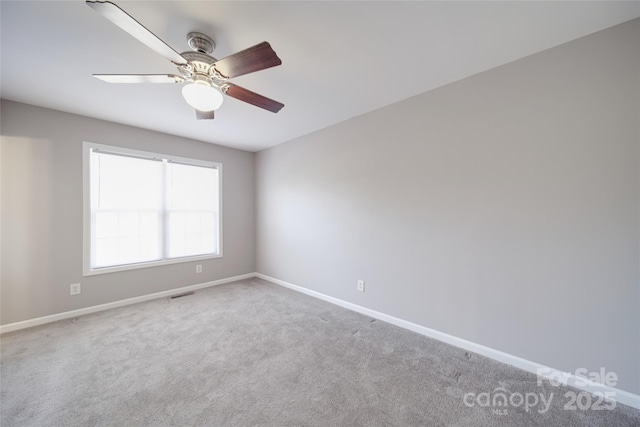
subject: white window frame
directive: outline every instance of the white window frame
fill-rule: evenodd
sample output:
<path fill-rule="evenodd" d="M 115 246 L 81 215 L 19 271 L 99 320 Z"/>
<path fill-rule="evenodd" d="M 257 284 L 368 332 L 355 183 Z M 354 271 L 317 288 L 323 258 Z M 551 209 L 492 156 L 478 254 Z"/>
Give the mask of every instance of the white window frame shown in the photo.
<path fill-rule="evenodd" d="M 164 154 L 131 149 L 115 146 L 94 143 L 84 141 L 83 146 L 83 267 L 83 276 L 89 276 L 122 271 L 203 260 L 223 257 L 223 214 L 223 178 L 222 163 L 207 161 Z M 90 198 L 91 194 L 90 181 L 90 154 L 92 149 L 134 157 L 164 159 L 179 163 L 197 166 L 214 167 L 218 169 L 218 189 L 219 201 L 218 224 L 218 253 L 159 260 L 109 267 L 91 269 L 91 213 Z"/>

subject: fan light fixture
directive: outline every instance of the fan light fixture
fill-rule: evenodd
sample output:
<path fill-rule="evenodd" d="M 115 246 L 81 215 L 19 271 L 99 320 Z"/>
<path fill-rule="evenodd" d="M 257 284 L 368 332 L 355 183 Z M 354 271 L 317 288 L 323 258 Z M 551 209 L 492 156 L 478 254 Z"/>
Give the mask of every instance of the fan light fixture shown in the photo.
<path fill-rule="evenodd" d="M 196 81 L 182 87 L 182 94 L 185 100 L 189 105 L 197 110 L 207 112 L 217 110 L 223 104 L 223 98 L 222 93 L 208 84 L 208 83 L 200 81 Z"/>

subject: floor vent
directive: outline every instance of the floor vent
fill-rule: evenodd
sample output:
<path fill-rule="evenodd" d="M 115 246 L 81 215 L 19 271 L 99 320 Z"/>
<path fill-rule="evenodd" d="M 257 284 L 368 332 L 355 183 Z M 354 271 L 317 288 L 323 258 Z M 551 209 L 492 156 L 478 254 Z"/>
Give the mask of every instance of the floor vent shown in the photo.
<path fill-rule="evenodd" d="M 174 299 L 183 297 L 187 296 L 192 295 L 194 294 L 193 290 L 192 292 L 188 292 L 171 296 L 170 299 Z"/>

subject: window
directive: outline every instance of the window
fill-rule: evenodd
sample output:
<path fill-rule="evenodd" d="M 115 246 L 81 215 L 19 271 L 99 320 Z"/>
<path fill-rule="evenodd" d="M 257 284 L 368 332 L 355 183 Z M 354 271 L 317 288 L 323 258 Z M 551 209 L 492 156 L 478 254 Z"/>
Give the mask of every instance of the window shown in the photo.
<path fill-rule="evenodd" d="M 85 191 L 85 221 L 84 230 L 85 250 L 84 271 L 86 275 L 221 256 L 221 164 L 114 147 L 84 142 L 83 146 Z"/>

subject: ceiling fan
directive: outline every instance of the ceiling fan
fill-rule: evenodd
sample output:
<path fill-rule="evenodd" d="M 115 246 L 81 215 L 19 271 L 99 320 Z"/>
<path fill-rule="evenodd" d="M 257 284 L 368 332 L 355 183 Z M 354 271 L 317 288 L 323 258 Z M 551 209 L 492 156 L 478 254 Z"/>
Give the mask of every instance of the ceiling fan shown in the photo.
<path fill-rule="evenodd" d="M 197 119 L 214 119 L 214 112 L 223 104 L 223 94 L 275 113 L 285 106 L 281 103 L 248 90 L 229 82 L 231 78 L 280 65 L 283 63 L 267 42 L 263 42 L 219 60 L 211 56 L 216 44 L 208 35 L 192 32 L 187 35 L 188 45 L 193 51 L 178 53 L 114 3 L 107 1 L 86 1 L 86 4 L 149 47 L 172 62 L 177 67 L 179 74 L 96 74 L 92 76 L 109 83 L 174 83 L 183 84 L 182 93 L 187 103 L 195 109 Z"/>

